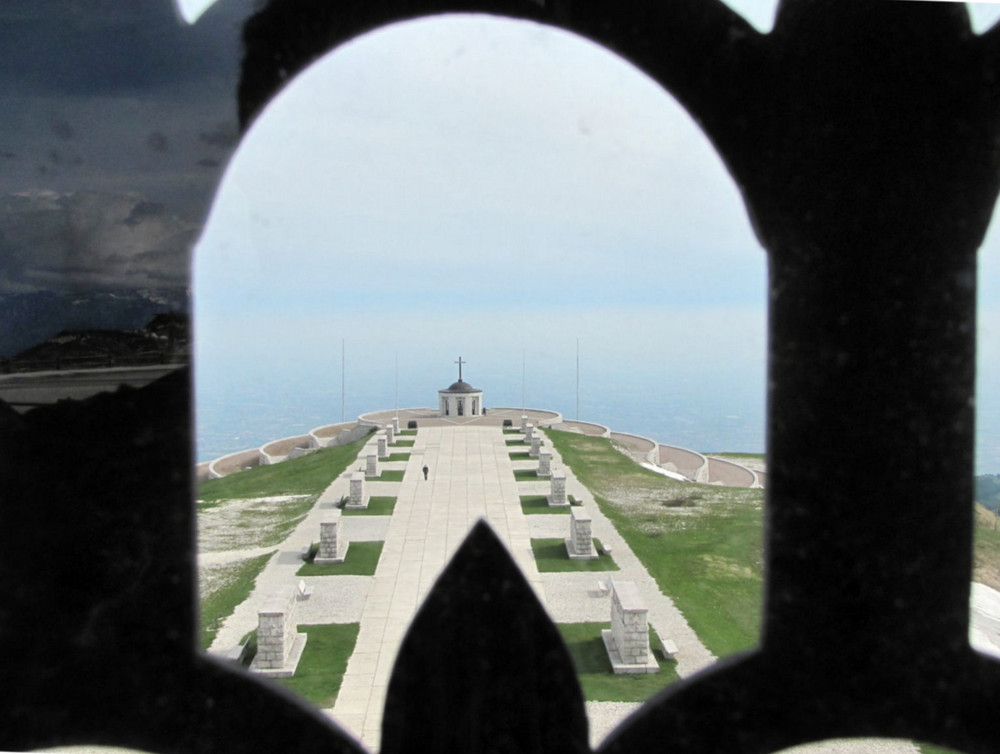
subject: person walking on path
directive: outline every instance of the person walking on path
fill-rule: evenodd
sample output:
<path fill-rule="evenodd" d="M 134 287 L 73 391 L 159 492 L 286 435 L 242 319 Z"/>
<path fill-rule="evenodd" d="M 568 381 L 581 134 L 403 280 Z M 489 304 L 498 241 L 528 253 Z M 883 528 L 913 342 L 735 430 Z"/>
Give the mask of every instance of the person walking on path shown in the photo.
<path fill-rule="evenodd" d="M 426 480 L 428 479 L 429 467 L 425 464 L 423 467 L 422 472 L 423 470 L 424 479 Z"/>

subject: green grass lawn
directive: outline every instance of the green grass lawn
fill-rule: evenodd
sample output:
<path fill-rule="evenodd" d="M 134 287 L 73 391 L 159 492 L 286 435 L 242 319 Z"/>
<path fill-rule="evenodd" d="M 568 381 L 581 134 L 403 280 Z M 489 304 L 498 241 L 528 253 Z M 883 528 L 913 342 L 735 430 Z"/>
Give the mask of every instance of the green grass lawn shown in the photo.
<path fill-rule="evenodd" d="M 379 476 L 373 477 L 365 477 L 369 481 L 376 481 L 399 482 L 403 480 L 405 474 L 405 470 L 386 470 L 382 469 Z"/>
<path fill-rule="evenodd" d="M 515 469 L 514 472 L 515 480 L 522 481 L 536 480 L 542 478 L 538 476 L 537 469 Z"/>
<path fill-rule="evenodd" d="M 524 446 L 527 444 L 522 440 L 524 439 L 517 438 L 513 439 L 507 439 L 504 443 L 508 446 Z"/>
<path fill-rule="evenodd" d="M 397 499 L 395 496 L 373 496 L 369 498 L 367 509 L 353 509 L 343 508 L 343 516 L 383 516 L 392 515 Z"/>
<path fill-rule="evenodd" d="M 381 460 L 388 462 L 404 461 L 408 461 L 411 457 L 411 453 L 407 452 L 401 452 L 397 453 L 391 453 L 387 458 Z"/>
<path fill-rule="evenodd" d="M 374 575 L 384 542 L 380 541 L 355 541 L 350 543 L 344 563 L 316 564 L 312 562 L 318 550 L 318 543 L 314 543 L 311 547 L 307 561 L 296 571 L 296 576 L 368 575 Z"/>
<path fill-rule="evenodd" d="M 522 510 L 525 515 L 545 514 L 569 514 L 569 506 L 549 506 L 547 496 L 541 495 L 523 495 L 519 497 Z"/>
<path fill-rule="evenodd" d="M 610 554 L 605 553 L 599 540 L 593 540 L 599 556 L 597 560 L 571 560 L 568 555 L 564 539 L 531 539 L 531 546 L 539 572 L 569 572 L 612 571 L 620 570 Z"/>
<path fill-rule="evenodd" d="M 287 678 L 275 678 L 271 680 L 293 691 L 320 708 L 332 707 L 340 689 L 349 658 L 353 652 L 359 631 L 359 623 L 346 624 L 299 625 L 297 630 L 309 636 L 295 675 Z"/>
<path fill-rule="evenodd" d="M 235 607 L 246 600 L 253 588 L 258 576 L 265 566 L 273 553 L 268 553 L 259 556 L 209 569 L 212 576 L 210 582 L 216 586 L 209 592 L 202 594 L 200 605 L 200 639 L 202 649 L 207 649 L 212 643 L 223 621 L 234 611 Z"/>
<path fill-rule="evenodd" d="M 398 434 L 401 436 L 416 436 L 418 431 L 417 429 L 402 429 Z"/>
<path fill-rule="evenodd" d="M 531 456 L 529 451 L 509 451 L 509 458 L 512 460 L 533 460 Z"/>
<path fill-rule="evenodd" d="M 763 496 L 761 490 L 747 490 L 678 482 L 640 467 L 613 447 L 608 439 L 551 430 L 547 436 L 582 483 L 594 494 L 597 503 L 666 594 L 672 598 L 709 650 L 721 657 L 757 644 L 761 616 Z"/>
<path fill-rule="evenodd" d="M 503 429 L 503 435 L 509 435 L 522 434 L 520 430 L 517 428 L 508 427 Z"/>
<path fill-rule="evenodd" d="M 390 444 L 390 447 L 412 447 L 416 444 L 414 440 L 396 440 L 394 443 Z"/>
<path fill-rule="evenodd" d="M 571 654 L 586 701 L 643 702 L 669 684 L 679 679 L 674 661 L 665 660 L 654 651 L 654 655 L 660 666 L 660 672 L 655 674 L 614 675 L 600 632 L 610 627 L 609 623 L 574 623 L 557 625 Z M 651 648 L 657 645 L 651 630 Z"/>
<path fill-rule="evenodd" d="M 258 467 L 201 483 L 198 489 L 199 508 L 222 500 L 239 498 L 302 494 L 309 495 L 318 495 L 355 460 L 367 438 L 363 438 L 349 444 L 321 449 L 314 453 L 277 464 Z"/>
<path fill-rule="evenodd" d="M 1000 521 L 995 514 L 978 504 L 975 511 L 974 550 L 974 567 L 973 580 L 984 584 L 1000 591 Z"/>

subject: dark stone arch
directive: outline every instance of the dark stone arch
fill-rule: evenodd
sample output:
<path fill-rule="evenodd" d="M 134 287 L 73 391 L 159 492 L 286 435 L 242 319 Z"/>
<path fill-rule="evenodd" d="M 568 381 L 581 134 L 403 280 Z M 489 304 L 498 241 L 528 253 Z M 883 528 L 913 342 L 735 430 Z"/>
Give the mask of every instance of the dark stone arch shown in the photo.
<path fill-rule="evenodd" d="M 680 101 L 713 142 L 743 193 L 756 233 L 770 256 L 769 459 L 766 605 L 762 647 L 665 692 L 607 743 L 606 751 L 636 750 L 661 740 L 687 751 L 747 750 L 766 751 L 829 736 L 910 736 L 976 752 L 995 749 L 991 733 L 973 718 L 1000 700 L 1000 666 L 968 649 L 975 326 L 975 260 L 1000 184 L 996 34 L 973 35 L 965 9 L 954 4 L 821 0 L 789 0 L 781 5 L 773 32 L 760 35 L 719 2 L 620 3 L 580 0 L 559 8 L 508 3 L 386 3 L 338 16 L 331 11 L 303 36 L 314 46 L 282 47 L 280 30 L 309 0 L 277 0 L 249 24 L 242 89 L 244 124 L 288 76 L 340 41 L 374 26 L 434 12 L 491 12 L 553 24 L 596 41 L 637 65 Z"/>

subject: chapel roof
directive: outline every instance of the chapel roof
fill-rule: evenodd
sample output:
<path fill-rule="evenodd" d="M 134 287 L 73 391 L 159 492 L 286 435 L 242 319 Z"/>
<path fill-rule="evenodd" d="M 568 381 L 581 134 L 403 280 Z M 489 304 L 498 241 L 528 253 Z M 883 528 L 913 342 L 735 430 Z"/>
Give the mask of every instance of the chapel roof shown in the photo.
<path fill-rule="evenodd" d="M 451 392 L 464 393 L 481 392 L 479 389 L 475 388 L 463 380 L 459 380 L 451 385 L 442 392 Z"/>

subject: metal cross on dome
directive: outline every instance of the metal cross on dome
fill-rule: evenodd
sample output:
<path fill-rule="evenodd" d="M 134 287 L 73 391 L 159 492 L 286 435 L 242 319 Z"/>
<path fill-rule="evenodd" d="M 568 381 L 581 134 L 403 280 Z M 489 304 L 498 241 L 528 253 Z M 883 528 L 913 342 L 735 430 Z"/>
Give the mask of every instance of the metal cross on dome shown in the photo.
<path fill-rule="evenodd" d="M 463 381 L 462 380 L 462 365 L 467 362 L 463 360 L 461 355 L 458 360 L 454 363 L 458 364 L 459 368 L 459 382 Z"/>

